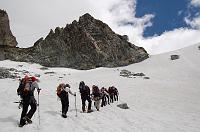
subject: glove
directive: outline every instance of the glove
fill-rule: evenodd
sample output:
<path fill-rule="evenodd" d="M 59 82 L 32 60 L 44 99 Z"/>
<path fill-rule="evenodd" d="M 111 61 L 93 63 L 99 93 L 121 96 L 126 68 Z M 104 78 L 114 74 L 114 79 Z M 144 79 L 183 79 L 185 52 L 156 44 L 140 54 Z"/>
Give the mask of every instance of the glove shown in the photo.
<path fill-rule="evenodd" d="M 70 87 L 70 85 L 69 84 L 65 84 L 64 88 L 65 87 L 71 88 Z"/>
<path fill-rule="evenodd" d="M 74 96 L 76 96 L 76 93 L 74 93 Z"/>
<path fill-rule="evenodd" d="M 38 94 L 39 94 L 41 89 L 37 89 Z"/>

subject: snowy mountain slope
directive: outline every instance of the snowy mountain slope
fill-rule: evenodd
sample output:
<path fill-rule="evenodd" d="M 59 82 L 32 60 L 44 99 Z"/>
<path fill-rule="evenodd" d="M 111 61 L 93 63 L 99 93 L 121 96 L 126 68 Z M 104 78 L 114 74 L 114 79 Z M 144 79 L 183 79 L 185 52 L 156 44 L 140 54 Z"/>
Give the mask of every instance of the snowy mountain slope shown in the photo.
<path fill-rule="evenodd" d="M 97 132 L 101 131 L 110 132 L 181 132 L 200 132 L 200 76 L 200 50 L 197 49 L 199 44 L 176 51 L 158 55 L 152 56 L 148 59 L 142 62 L 124 67 L 114 68 L 101 68 L 90 70 L 82 71 L 64 68 L 49 68 L 46 70 L 39 69 L 43 66 L 35 64 L 30 64 L 21 62 L 3 61 L 0 62 L 0 67 L 13 68 L 18 70 L 19 76 L 24 77 L 22 71 L 25 70 L 29 71 L 31 75 L 40 74 L 39 81 L 40 79 L 39 85 L 42 89 L 40 96 L 40 113 L 41 125 L 38 124 L 38 110 L 33 117 L 33 124 L 27 125 L 22 128 L 17 127 L 21 112 L 17 107 L 17 105 L 12 102 L 20 100 L 16 94 L 16 90 L 18 86 L 18 79 L 0 79 L 0 127 L 2 132 L 9 132 L 13 131 L 17 132 L 26 131 L 32 132 L 36 131 L 47 132 L 51 131 L 54 132 L 58 131 L 62 132 L 66 131 L 71 132 Z M 94 83 L 100 87 L 108 87 L 114 85 L 119 89 L 120 95 L 120 101 L 114 103 L 109 106 L 104 107 L 100 109 L 100 112 L 95 111 L 92 113 L 78 113 L 78 117 L 75 117 L 74 101 L 74 97 L 70 95 L 70 105 L 67 120 L 60 117 L 61 104 L 56 95 L 55 90 L 57 86 L 60 82 L 65 82 L 71 84 L 71 90 L 78 93 L 78 88 L 79 82 L 83 80 L 91 87 Z M 137 73 L 141 72 L 151 79 L 143 79 L 143 77 L 127 78 L 120 76 L 120 71 L 124 69 Z M 129 105 L 130 109 L 124 110 L 115 106 L 121 102 L 125 102 Z M 171 61 L 169 56 L 173 54 L 181 55 L 179 59 Z M 81 109 L 81 102 L 79 94 L 77 95 L 77 106 L 79 112 Z"/>

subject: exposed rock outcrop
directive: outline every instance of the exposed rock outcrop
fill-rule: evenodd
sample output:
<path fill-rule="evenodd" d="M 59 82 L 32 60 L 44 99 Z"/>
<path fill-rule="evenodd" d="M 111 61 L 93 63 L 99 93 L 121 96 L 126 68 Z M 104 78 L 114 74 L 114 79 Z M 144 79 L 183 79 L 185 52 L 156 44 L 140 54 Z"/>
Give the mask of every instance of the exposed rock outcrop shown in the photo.
<path fill-rule="evenodd" d="M 179 59 L 179 55 L 171 55 L 171 60 L 174 60 Z"/>
<path fill-rule="evenodd" d="M 6 68 L 0 67 L 0 79 L 10 78 L 15 79 L 15 78 L 19 78 L 20 77 L 16 74 L 10 73 L 14 71 L 15 71 L 19 72 L 17 70 L 12 68 L 8 69 Z"/>
<path fill-rule="evenodd" d="M 142 47 L 138 47 L 128 42 L 126 38 L 115 33 L 111 29 L 108 25 L 99 20 L 94 19 L 90 14 L 85 14 L 79 18 L 79 21 L 74 21 L 70 24 L 67 24 L 65 28 L 61 28 L 57 27 L 55 31 L 51 30 L 45 39 L 42 38 L 35 42 L 34 46 L 29 48 L 9 48 L 5 50 L 5 59 L 9 59 L 17 61 L 22 61 L 38 63 L 45 66 L 52 67 L 66 67 L 78 69 L 90 69 L 98 67 L 111 67 L 124 66 L 129 64 L 136 63 L 142 61 L 148 57 L 148 53 Z"/>
<path fill-rule="evenodd" d="M 128 105 L 126 104 L 128 103 L 123 103 L 119 104 L 116 106 L 122 109 L 129 109 Z"/>
<path fill-rule="evenodd" d="M 0 47 L 7 47 L 5 46 L 15 47 L 17 44 L 16 38 L 13 36 L 11 30 L 10 31 L 9 19 L 7 14 L 6 11 L 0 9 Z"/>

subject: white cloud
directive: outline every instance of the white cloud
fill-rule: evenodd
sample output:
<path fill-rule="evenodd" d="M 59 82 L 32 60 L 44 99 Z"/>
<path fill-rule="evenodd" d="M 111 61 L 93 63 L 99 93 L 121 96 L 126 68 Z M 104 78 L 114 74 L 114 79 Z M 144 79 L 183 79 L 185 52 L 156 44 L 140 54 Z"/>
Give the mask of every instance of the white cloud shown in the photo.
<path fill-rule="evenodd" d="M 192 28 L 200 30 L 200 16 L 194 18 L 193 19 L 185 18 L 186 23 L 192 27 Z"/>
<path fill-rule="evenodd" d="M 191 17 L 191 13 L 189 12 L 188 11 L 189 15 L 186 17 L 185 18 L 185 22 L 189 25 L 194 29 L 200 30 L 200 13 L 199 12 L 194 15 L 194 17 Z M 191 0 L 191 5 L 189 6 L 193 6 L 192 7 L 194 6 L 195 7 L 200 7 L 200 0 Z"/>
<path fill-rule="evenodd" d="M 191 0 L 191 5 L 192 5 L 196 7 L 200 7 L 200 0 Z"/>
<path fill-rule="evenodd" d="M 96 3 L 95 1 L 95 3 L 91 0 L 90 0 L 91 4 L 96 10 L 94 10 L 96 17 L 100 19 L 104 22 L 108 24 L 114 31 L 122 35 L 128 35 L 131 42 L 136 43 L 138 39 L 141 39 L 142 37 L 143 32 L 145 28 L 152 25 L 151 20 L 154 16 L 155 15 L 150 14 L 146 14 L 146 15 L 140 18 L 136 18 L 135 15 L 136 1 L 134 0 L 104 0 L 100 2 Z M 103 10 L 102 8 L 103 6 Z"/>
<path fill-rule="evenodd" d="M 196 43 L 200 42 L 200 31 L 198 30 L 183 28 L 179 28 L 181 29 L 176 29 L 172 31 L 166 32 L 159 36 L 154 37 L 145 39 L 141 39 L 139 43 L 141 44 L 141 46 L 145 47 L 148 52 L 148 53 L 153 54 L 157 54 L 165 52 L 168 52 L 173 50 L 182 48 L 188 46 L 192 44 L 196 44 Z"/>
<path fill-rule="evenodd" d="M 111 26 L 113 30 L 123 35 L 124 34 L 128 35 L 131 42 L 139 46 L 141 46 L 145 48 L 150 54 L 157 54 L 174 50 L 178 49 L 200 42 L 200 31 L 197 30 L 184 28 L 176 29 L 172 31 L 166 32 L 159 36 L 155 36 L 150 38 L 143 38 L 142 35 L 146 27 L 150 26 L 154 23 L 151 22 L 154 16 L 153 14 L 148 14 L 140 18 L 135 18 L 135 2 L 131 7 L 131 0 L 126 0 L 124 1 L 118 1 L 114 4 L 110 4 L 109 8 L 110 7 L 114 6 L 114 9 L 112 9 L 112 12 L 107 12 L 102 19 L 103 20 Z M 120 22 L 124 23 L 128 22 L 133 24 L 122 25 L 124 24 L 119 25 Z M 99 13 L 102 14 L 104 13 Z M 198 23 L 197 21 L 196 24 Z"/>

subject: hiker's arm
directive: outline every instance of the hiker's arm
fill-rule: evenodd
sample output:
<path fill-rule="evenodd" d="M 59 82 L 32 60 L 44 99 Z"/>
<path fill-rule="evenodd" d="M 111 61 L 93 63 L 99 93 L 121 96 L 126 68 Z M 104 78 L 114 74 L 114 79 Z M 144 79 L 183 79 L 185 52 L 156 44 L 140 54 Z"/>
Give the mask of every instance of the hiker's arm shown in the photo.
<path fill-rule="evenodd" d="M 69 93 L 74 96 L 76 96 L 76 94 L 75 93 L 71 93 L 73 92 L 69 89 Z"/>
<path fill-rule="evenodd" d="M 39 93 L 41 89 L 40 90 L 39 86 L 37 82 L 34 82 L 33 84 L 33 88 L 32 91 L 35 87 L 36 88 L 38 93 Z"/>

